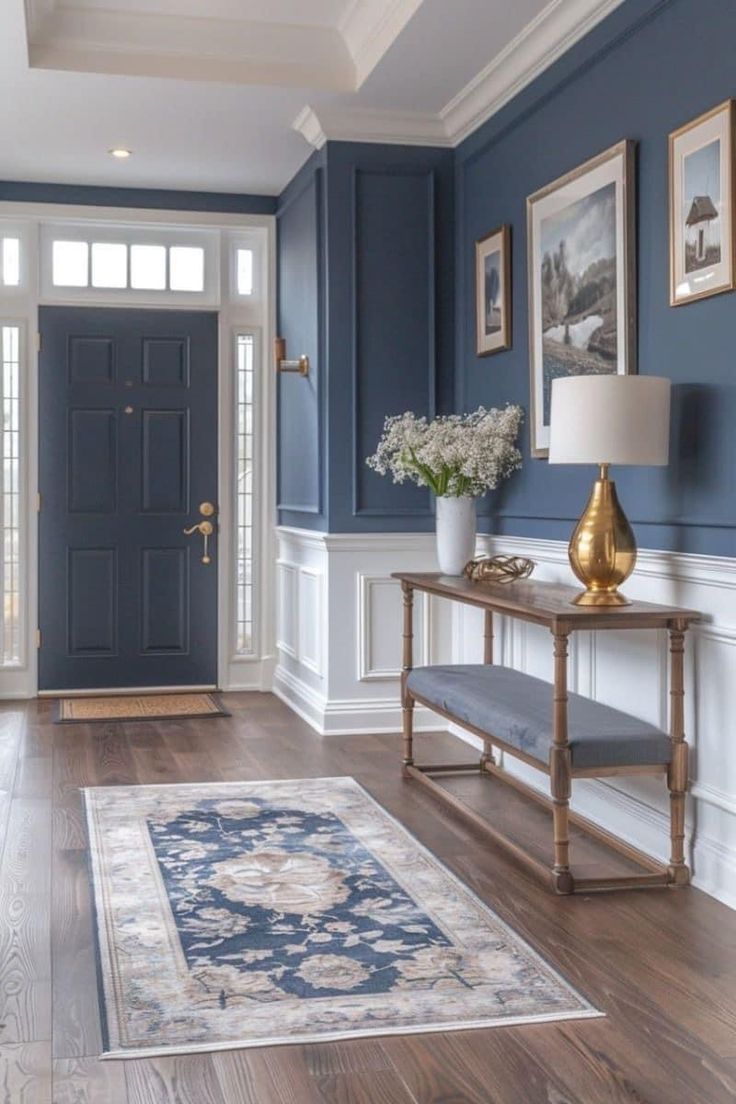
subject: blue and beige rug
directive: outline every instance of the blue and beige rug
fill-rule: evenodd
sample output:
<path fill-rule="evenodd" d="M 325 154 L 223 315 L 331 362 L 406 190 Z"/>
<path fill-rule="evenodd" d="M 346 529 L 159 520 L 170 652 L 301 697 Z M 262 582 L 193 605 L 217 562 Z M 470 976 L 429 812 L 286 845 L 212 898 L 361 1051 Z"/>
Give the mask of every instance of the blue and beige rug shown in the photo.
<path fill-rule="evenodd" d="M 93 788 L 85 791 L 96 915 L 106 1055 L 129 1057 L 562 1020 L 601 1015 L 353 780 L 344 777 L 291 781 Z"/>

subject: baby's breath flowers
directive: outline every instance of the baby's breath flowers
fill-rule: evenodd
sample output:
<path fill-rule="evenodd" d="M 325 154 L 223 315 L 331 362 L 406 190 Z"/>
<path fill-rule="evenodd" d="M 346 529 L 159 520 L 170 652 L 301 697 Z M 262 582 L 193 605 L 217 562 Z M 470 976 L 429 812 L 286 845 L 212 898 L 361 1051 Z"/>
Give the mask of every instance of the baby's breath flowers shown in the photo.
<path fill-rule="evenodd" d="M 479 407 L 473 414 L 436 417 L 429 423 L 425 417 L 418 418 L 410 412 L 386 418 L 382 435 L 375 453 L 366 460 L 368 466 L 381 475 L 391 474 L 394 483 L 402 483 L 408 479 L 422 486 L 427 486 L 439 497 L 478 496 L 495 488 L 515 470 L 521 467 L 522 457 L 515 443 L 524 414 L 521 406 L 508 404 L 504 409 Z"/>

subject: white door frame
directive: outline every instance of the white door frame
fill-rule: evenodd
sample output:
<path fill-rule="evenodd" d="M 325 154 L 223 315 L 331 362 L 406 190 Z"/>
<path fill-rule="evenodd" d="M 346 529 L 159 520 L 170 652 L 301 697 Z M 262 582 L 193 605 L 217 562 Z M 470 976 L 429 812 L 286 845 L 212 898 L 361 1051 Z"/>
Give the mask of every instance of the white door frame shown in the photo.
<path fill-rule="evenodd" d="M 21 471 L 23 494 L 20 523 L 23 601 L 21 607 L 23 653 L 20 665 L 0 668 L 0 699 L 34 698 L 38 693 L 36 630 L 38 622 L 38 514 L 38 452 L 39 434 L 37 333 L 39 306 L 108 306 L 219 311 L 218 385 L 219 423 L 218 487 L 220 538 L 218 542 L 218 683 L 225 690 L 270 690 L 275 662 L 275 560 L 276 382 L 271 353 L 275 335 L 275 217 L 270 215 L 231 214 L 1 201 L 0 227 L 17 223 L 21 235 L 25 266 L 21 288 L 0 288 L 0 316 L 21 325 L 22 356 Z M 119 223 L 128 227 L 197 228 L 229 234 L 251 231 L 260 243 L 260 291 L 253 301 L 233 301 L 229 293 L 232 270 L 230 248 L 221 247 L 216 300 L 187 302 L 173 294 L 170 301 L 147 302 L 145 293 L 111 294 L 106 301 L 105 292 L 41 295 L 39 226 L 49 221 L 57 225 Z M 256 586 L 259 616 L 253 656 L 236 655 L 233 631 L 235 605 L 233 504 L 235 491 L 233 394 L 235 334 L 251 333 L 255 336 L 258 408 L 255 442 L 257 500 L 254 515 L 254 549 L 257 553 Z"/>

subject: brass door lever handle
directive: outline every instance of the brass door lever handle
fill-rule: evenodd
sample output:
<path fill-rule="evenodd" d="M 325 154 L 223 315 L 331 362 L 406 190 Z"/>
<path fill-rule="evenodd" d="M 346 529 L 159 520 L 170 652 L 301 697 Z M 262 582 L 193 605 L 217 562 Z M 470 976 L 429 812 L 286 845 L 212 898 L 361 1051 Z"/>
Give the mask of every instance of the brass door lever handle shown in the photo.
<path fill-rule="evenodd" d="M 214 531 L 214 525 L 208 520 L 204 520 L 188 528 L 183 529 L 184 535 L 190 536 L 198 531 L 203 537 L 204 543 L 202 559 L 202 563 L 206 565 L 211 564 L 211 558 L 208 551 L 209 539 Z"/>

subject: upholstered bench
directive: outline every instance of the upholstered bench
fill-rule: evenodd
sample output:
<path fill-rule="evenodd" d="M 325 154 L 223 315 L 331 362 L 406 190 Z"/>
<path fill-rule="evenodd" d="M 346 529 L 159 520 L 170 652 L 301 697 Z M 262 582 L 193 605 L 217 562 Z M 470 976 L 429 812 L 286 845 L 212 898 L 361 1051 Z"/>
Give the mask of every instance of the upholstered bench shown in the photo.
<path fill-rule="evenodd" d="M 421 781 L 432 793 L 473 822 L 535 872 L 549 879 L 558 894 L 688 884 L 689 872 L 685 856 L 685 797 L 688 784 L 688 749 L 684 726 L 684 644 L 686 629 L 699 617 L 695 611 L 640 602 L 613 607 L 582 607 L 573 602 L 578 592 L 572 587 L 526 579 L 507 584 L 478 582 L 466 578 L 401 572 L 393 575 L 401 584 L 403 595 L 402 663 L 403 771 L 408 778 Z M 669 732 L 625 712 L 568 690 L 568 637 L 580 630 L 590 633 L 627 630 L 661 631 L 669 636 Z M 569 808 L 573 780 L 614 775 L 657 775 L 668 784 L 670 803 L 670 860 L 663 864 Z M 413 667 L 413 593 L 470 605 L 483 612 L 483 664 Z M 440 783 L 439 777 L 471 772 L 502 781 L 551 811 L 553 863 L 540 859 L 539 851 L 510 838 L 474 805 L 462 799 L 463 789 Z M 552 682 L 493 662 L 494 613 L 504 617 L 504 635 L 510 619 L 517 619 L 550 630 L 552 646 Z M 414 759 L 413 712 L 418 703 L 479 737 L 484 748 L 476 762 L 416 763 Z M 600 875 L 588 859 L 576 870 L 570 863 L 570 822 L 625 858 L 612 870 L 604 863 Z M 507 768 L 506 755 L 523 761 L 549 777 L 550 798 Z M 495 750 L 503 752 L 503 761 L 497 760 Z"/>
<path fill-rule="evenodd" d="M 507 667 L 491 665 L 453 665 L 415 668 L 408 674 L 407 689 L 411 695 L 451 715 L 459 721 L 525 753 L 546 766 L 553 743 L 553 727 L 550 706 L 551 690 L 550 683 Z M 623 712 L 573 693 L 568 693 L 568 739 L 572 769 L 603 768 L 619 766 L 669 764 L 672 754 L 671 740 L 668 734 Z"/>

